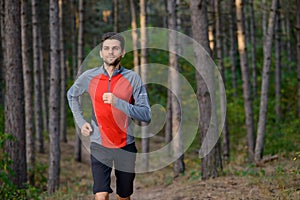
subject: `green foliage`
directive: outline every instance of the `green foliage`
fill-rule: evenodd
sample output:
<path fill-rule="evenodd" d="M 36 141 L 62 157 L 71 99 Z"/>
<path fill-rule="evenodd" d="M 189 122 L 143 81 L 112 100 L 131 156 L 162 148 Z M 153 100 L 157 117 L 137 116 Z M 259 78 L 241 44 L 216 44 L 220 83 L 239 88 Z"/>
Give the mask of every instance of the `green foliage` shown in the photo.
<path fill-rule="evenodd" d="M 237 176 L 247 176 L 264 177 L 265 175 L 265 170 L 261 168 L 258 168 L 254 165 L 256 164 L 249 164 L 249 165 L 241 170 L 237 170 L 233 173 Z"/>
<path fill-rule="evenodd" d="M 19 188 L 12 182 L 10 177 L 15 176 L 14 172 L 11 170 L 10 165 L 11 165 L 13 161 L 12 161 L 4 150 L 4 145 L 7 140 L 14 140 L 14 138 L 11 134 L 0 133 L 0 151 L 1 149 L 0 156 L 0 199 L 13 199 L 11 200 L 17 199 L 15 200 L 24 199 L 38 199 L 38 195 L 40 192 L 38 189 L 28 184 L 24 184 L 22 188 Z"/>
<path fill-rule="evenodd" d="M 202 176 L 201 173 L 201 171 L 199 170 L 191 170 L 190 174 L 189 175 L 189 179 L 190 181 L 195 180 L 200 180 Z"/>
<path fill-rule="evenodd" d="M 5 121 L 4 114 L 4 108 L 1 104 L 0 107 L 0 133 L 3 133 L 5 129 L 4 124 L 5 124 L 4 121 L 5 123 L 4 119 Z"/>
<path fill-rule="evenodd" d="M 288 155 L 291 152 L 300 150 L 299 141 L 300 143 L 300 137 L 298 133 L 299 127 L 299 123 L 298 119 L 290 119 L 292 120 L 287 120 L 283 123 L 279 124 L 268 125 L 268 133 L 266 136 L 265 154 L 272 154 L 283 153 Z"/>
<path fill-rule="evenodd" d="M 173 177 L 169 175 L 168 174 L 165 178 L 164 182 L 166 186 L 169 185 L 171 185 L 173 183 L 174 177 Z"/>
<path fill-rule="evenodd" d="M 14 140 L 14 138 L 12 135 L 3 133 L 0 132 L 0 185 L 0 199 L 15 200 L 16 200 L 39 199 L 38 195 L 40 192 L 40 190 L 28 184 L 24 184 L 22 188 L 18 188 L 17 186 L 13 184 L 10 177 L 15 175 L 13 171 L 11 170 L 10 165 L 11 165 L 13 161 L 12 161 L 4 150 L 4 145 L 7 140 Z"/>
<path fill-rule="evenodd" d="M 48 170 L 48 165 L 38 162 L 37 163 L 36 162 L 32 173 L 34 174 L 34 182 L 39 184 L 37 185 L 36 183 L 36 187 L 40 189 L 38 190 L 46 190 L 47 188 L 47 177 L 44 175 L 47 174 Z"/>

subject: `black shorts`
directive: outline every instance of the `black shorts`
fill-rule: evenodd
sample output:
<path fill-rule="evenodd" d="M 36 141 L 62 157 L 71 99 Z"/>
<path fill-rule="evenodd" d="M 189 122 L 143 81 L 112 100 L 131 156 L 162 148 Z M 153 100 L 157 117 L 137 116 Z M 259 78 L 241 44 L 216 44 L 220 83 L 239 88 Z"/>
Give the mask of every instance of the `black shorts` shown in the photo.
<path fill-rule="evenodd" d="M 93 192 L 94 194 L 98 192 L 105 192 L 112 193 L 113 191 L 110 186 L 111 180 L 111 173 L 113 165 L 115 169 L 116 181 L 116 185 L 117 193 L 120 197 L 125 198 L 129 196 L 133 193 L 133 186 L 135 175 L 134 168 L 135 170 L 135 165 L 137 149 L 136 148 L 135 143 L 130 144 L 124 147 L 119 149 L 107 148 L 100 145 L 96 143 L 91 143 L 90 150 L 91 148 L 91 156 L 92 172 L 94 181 Z"/>

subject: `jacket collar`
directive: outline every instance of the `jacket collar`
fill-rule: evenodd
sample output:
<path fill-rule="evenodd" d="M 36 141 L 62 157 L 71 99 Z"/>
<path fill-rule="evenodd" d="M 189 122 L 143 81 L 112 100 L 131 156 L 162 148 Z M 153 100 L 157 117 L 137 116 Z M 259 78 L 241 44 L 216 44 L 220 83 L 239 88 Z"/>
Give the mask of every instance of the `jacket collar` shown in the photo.
<path fill-rule="evenodd" d="M 115 76 L 119 74 L 123 71 L 124 67 L 120 65 L 118 69 L 115 69 L 112 75 L 113 76 Z M 103 65 L 101 66 L 100 67 L 101 70 L 106 76 L 110 76 L 109 75 L 105 68 L 104 69 L 104 65 Z"/>

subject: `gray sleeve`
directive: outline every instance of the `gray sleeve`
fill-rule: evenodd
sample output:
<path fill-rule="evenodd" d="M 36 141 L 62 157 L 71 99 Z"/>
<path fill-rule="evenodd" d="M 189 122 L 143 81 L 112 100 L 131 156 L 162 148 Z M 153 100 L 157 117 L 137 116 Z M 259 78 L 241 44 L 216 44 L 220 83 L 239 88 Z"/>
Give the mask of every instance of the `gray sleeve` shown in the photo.
<path fill-rule="evenodd" d="M 137 120 L 149 123 L 151 120 L 151 109 L 149 103 L 148 96 L 145 88 L 142 83 L 141 79 L 138 77 L 133 87 L 133 91 L 134 105 L 131 104 L 121 99 L 117 99 L 115 107 L 121 110 L 127 115 L 132 118 Z"/>
<path fill-rule="evenodd" d="M 80 98 L 79 98 L 83 93 L 87 91 L 88 83 L 88 82 L 87 78 L 85 74 L 82 74 L 74 83 L 68 91 L 67 93 L 67 97 L 69 105 L 70 108 L 73 114 L 76 123 L 80 129 L 85 122 L 86 124 L 86 121 L 83 116 L 82 111 L 80 104 Z"/>

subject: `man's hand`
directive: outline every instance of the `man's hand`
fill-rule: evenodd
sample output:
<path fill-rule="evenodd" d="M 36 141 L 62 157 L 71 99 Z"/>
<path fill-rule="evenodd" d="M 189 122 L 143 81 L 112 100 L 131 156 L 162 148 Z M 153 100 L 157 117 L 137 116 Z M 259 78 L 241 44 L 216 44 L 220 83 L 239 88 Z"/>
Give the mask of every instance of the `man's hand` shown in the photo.
<path fill-rule="evenodd" d="M 103 98 L 104 103 L 115 105 L 117 100 L 117 97 L 112 93 L 104 93 L 102 98 Z"/>
<path fill-rule="evenodd" d="M 92 127 L 91 127 L 90 123 L 86 122 L 87 123 L 83 124 L 82 128 L 81 126 L 81 131 L 82 135 L 87 136 L 89 136 L 90 135 L 92 131 Z"/>

